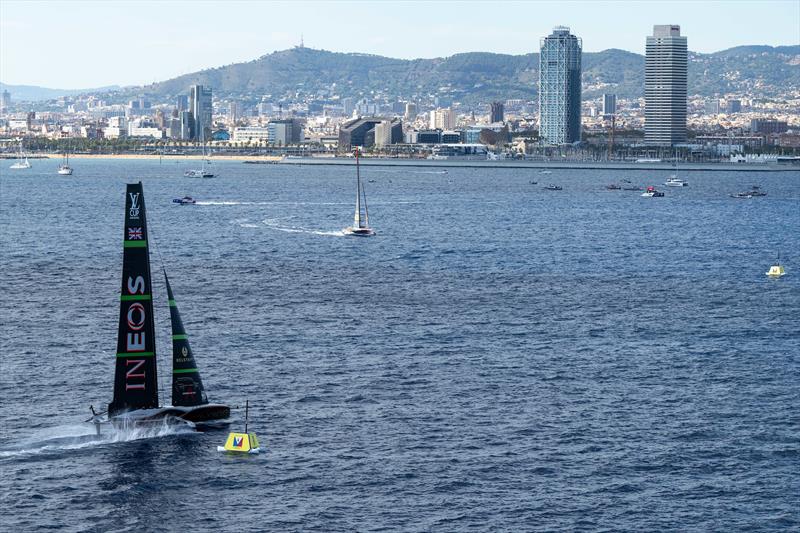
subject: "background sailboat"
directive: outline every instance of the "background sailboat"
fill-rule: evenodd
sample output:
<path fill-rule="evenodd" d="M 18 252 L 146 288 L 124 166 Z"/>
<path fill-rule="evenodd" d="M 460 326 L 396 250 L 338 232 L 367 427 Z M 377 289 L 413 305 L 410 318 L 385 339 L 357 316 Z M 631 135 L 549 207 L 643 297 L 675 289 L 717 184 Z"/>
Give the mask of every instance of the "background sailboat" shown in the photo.
<path fill-rule="evenodd" d="M 205 149 L 205 145 L 203 145 L 203 151 L 201 161 L 201 169 L 194 169 L 185 171 L 184 175 L 187 177 L 198 178 L 211 178 L 215 176 L 211 171 L 206 169 L 206 164 L 207 162 Z"/>
<path fill-rule="evenodd" d="M 27 157 L 24 153 L 23 148 L 23 144 L 22 139 L 20 139 L 18 155 L 17 162 L 16 162 L 10 166 L 10 169 L 28 169 L 32 167 Z"/>
<path fill-rule="evenodd" d="M 62 163 L 59 167 L 57 173 L 60 175 L 72 175 L 73 171 L 69 164 L 69 141 L 62 157 Z"/>
<path fill-rule="evenodd" d="M 356 201 L 353 226 L 345 228 L 343 231 L 346 235 L 361 236 L 370 236 L 375 235 L 375 231 L 369 227 L 369 217 L 366 196 L 360 177 L 359 154 L 358 148 L 355 152 L 357 175 L 357 182 Z M 364 215 L 362 218 L 362 198 L 363 197 Z"/>

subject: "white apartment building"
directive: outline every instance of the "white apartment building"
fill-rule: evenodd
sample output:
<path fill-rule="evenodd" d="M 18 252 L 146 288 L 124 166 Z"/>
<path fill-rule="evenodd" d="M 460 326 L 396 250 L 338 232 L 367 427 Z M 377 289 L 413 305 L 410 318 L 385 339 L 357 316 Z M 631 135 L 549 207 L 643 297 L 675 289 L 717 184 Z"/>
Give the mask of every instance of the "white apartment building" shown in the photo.
<path fill-rule="evenodd" d="M 232 142 L 251 142 L 256 143 L 263 142 L 265 143 L 269 141 L 269 128 L 266 127 L 251 126 L 247 127 L 241 127 L 233 128 L 232 135 Z"/>

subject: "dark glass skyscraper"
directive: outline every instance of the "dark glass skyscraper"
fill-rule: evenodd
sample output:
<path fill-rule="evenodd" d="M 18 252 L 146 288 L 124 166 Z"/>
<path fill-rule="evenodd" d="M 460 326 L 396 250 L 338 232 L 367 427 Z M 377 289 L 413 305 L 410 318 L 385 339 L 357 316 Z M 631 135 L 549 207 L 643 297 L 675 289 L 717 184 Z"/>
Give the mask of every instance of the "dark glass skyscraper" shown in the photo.
<path fill-rule="evenodd" d="M 581 137 L 581 71 L 582 41 L 570 33 L 569 27 L 554 27 L 553 34 L 540 40 L 539 104 L 540 120 L 540 137 L 548 144 L 565 144 L 580 141 Z"/>
<path fill-rule="evenodd" d="M 490 106 L 490 122 L 495 123 L 504 122 L 504 104 L 501 102 L 492 102 Z"/>
<path fill-rule="evenodd" d="M 204 88 L 203 85 L 195 85 L 190 88 L 189 102 L 190 106 L 189 110 L 192 114 L 194 126 L 193 129 L 193 137 L 196 141 L 203 142 L 210 140 L 212 125 L 212 92 L 211 88 Z"/>
<path fill-rule="evenodd" d="M 645 91 L 645 142 L 652 145 L 669 146 L 686 141 L 687 95 L 687 38 L 680 35 L 680 25 L 654 25 L 653 36 L 648 36 L 646 40 Z"/>

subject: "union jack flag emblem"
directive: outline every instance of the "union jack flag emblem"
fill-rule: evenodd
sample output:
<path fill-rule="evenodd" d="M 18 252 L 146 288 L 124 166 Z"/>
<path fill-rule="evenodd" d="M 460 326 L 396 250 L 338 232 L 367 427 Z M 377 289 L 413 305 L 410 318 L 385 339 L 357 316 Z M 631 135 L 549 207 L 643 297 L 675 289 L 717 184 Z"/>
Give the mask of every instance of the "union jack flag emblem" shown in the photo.
<path fill-rule="evenodd" d="M 128 240 L 142 240 L 143 236 L 142 229 L 141 227 L 130 227 L 132 228 L 128 228 Z"/>

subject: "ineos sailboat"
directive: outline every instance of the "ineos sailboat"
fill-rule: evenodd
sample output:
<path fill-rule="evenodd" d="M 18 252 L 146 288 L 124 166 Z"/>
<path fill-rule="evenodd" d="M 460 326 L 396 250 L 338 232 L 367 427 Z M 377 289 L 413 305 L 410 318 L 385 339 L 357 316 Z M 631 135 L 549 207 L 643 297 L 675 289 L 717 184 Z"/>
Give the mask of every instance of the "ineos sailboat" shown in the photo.
<path fill-rule="evenodd" d="M 125 424 L 178 419 L 191 422 L 204 422 L 228 418 L 231 410 L 227 405 L 209 403 L 167 275 L 164 271 L 170 310 L 172 334 L 172 405 L 162 406 L 159 401 L 155 339 L 155 332 L 146 217 L 142 183 L 127 184 L 123 249 L 123 270 L 113 401 L 109 404 L 107 421 Z M 95 417 L 95 423 L 105 422 Z"/>
<path fill-rule="evenodd" d="M 342 231 L 347 235 L 360 236 L 370 236 L 375 235 L 375 231 L 369 227 L 369 217 L 365 191 L 360 179 L 359 150 L 355 151 L 357 175 L 357 186 L 356 203 L 354 217 L 354 225 L 346 228 Z M 363 218 L 361 208 L 362 198 L 364 207 L 363 212 Z"/>

